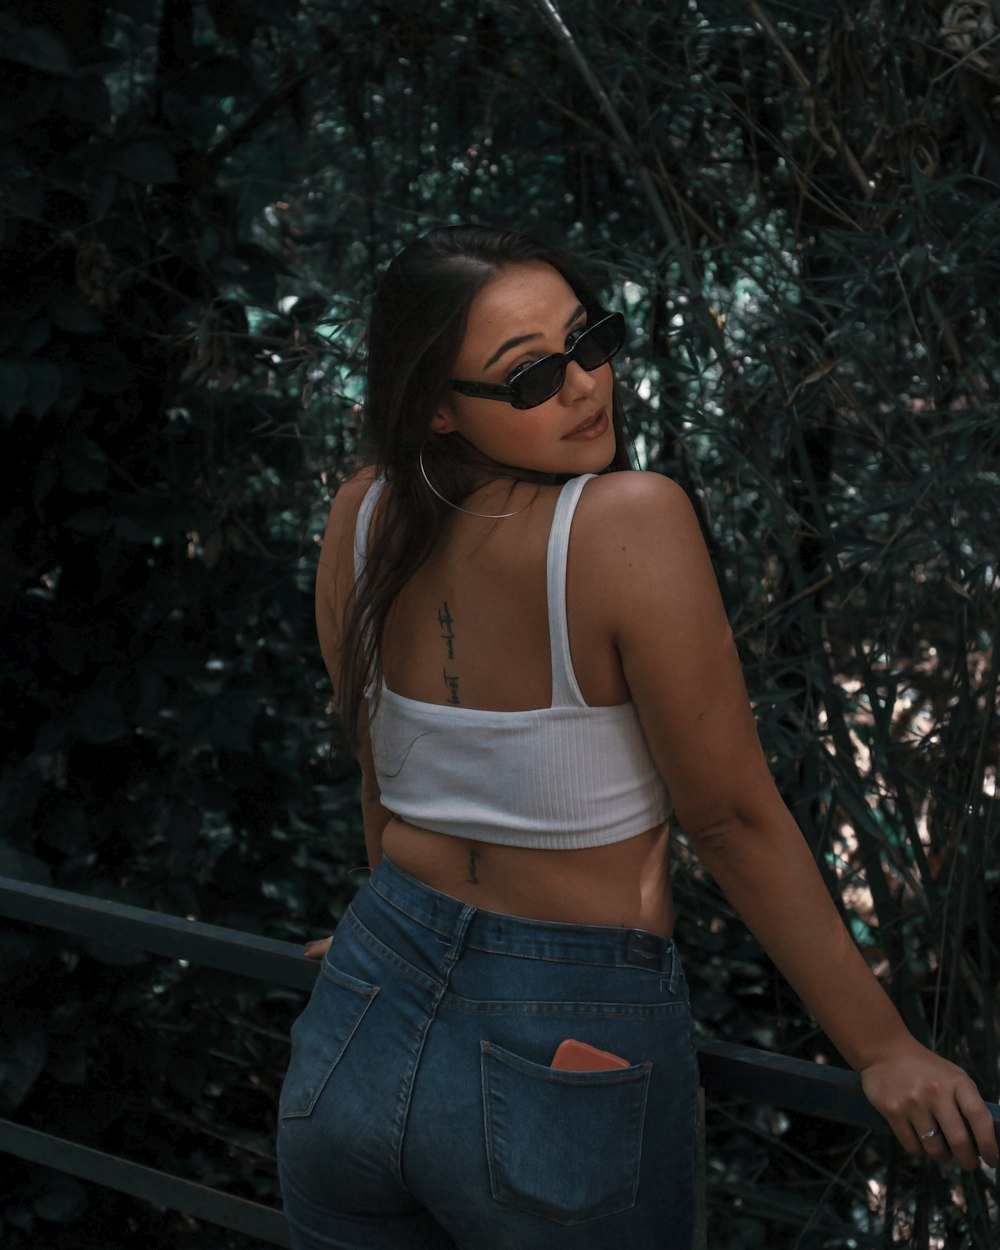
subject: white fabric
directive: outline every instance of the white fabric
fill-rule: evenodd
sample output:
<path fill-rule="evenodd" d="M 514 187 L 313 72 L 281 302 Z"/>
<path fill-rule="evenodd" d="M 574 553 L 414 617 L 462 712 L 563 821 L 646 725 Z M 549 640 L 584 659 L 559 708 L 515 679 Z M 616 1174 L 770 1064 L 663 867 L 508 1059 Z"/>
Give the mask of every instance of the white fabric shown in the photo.
<path fill-rule="evenodd" d="M 377 700 L 369 693 L 371 740 L 382 804 L 405 821 L 434 831 L 494 843 L 538 848 L 575 849 L 618 842 L 664 822 L 670 812 L 669 797 L 651 759 L 634 703 L 593 708 L 585 703 L 572 667 L 566 613 L 566 567 L 572 517 L 589 474 L 567 481 L 560 494 L 550 531 L 547 562 L 548 611 L 552 666 L 552 705 L 546 708 L 505 712 L 417 701 L 398 694 L 382 684 Z M 368 491 L 359 512 L 355 543 L 355 576 L 363 572 L 371 514 L 385 484 L 381 478 Z"/>

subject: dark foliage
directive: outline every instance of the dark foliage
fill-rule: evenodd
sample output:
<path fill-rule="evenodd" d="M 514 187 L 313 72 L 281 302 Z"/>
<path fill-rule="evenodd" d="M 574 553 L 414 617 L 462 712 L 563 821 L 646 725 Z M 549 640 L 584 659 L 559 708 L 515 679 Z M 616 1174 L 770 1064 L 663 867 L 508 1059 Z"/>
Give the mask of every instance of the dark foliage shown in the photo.
<path fill-rule="evenodd" d="M 968 1066 L 991 1096 L 997 1088 L 997 711 L 998 357 L 1000 66 L 994 9 L 986 0 L 785 5 L 742 0 L 573 5 L 560 32 L 546 4 L 384 3 L 138 0 L 11 0 L 0 15 L 1 416 L 9 480 L 1 524 L 0 872 L 285 938 L 319 933 L 336 921 L 363 860 L 354 770 L 336 746 L 311 616 L 313 561 L 330 493 L 354 462 L 365 306 L 381 263 L 427 225 L 467 219 L 528 226 L 578 250 L 634 329 L 623 371 L 647 464 L 678 477 L 700 505 L 776 774 L 850 926 L 917 1033 Z M 10 925 L 0 931 L 0 1113 L 260 1199 L 274 1197 L 271 1121 L 294 998 L 196 970 Z M 714 1103 L 709 1117 L 711 1245 L 991 1247 L 997 1210 L 980 1178 L 942 1181 L 898 1157 L 887 1143 L 760 1108 Z M 809 1056 L 837 1058 L 682 846 L 676 878 L 686 958 L 704 1030 Z M 4 1174 L 3 1245 L 61 1247 L 191 1240 L 188 1222 L 20 1165 Z M 206 1229 L 190 1244 L 228 1244 Z"/>

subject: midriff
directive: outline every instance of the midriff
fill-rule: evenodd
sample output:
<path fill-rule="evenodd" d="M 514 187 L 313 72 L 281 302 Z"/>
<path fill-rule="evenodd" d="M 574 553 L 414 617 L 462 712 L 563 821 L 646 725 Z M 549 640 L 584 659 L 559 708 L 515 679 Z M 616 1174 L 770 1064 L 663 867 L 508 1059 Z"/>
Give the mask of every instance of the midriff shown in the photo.
<path fill-rule="evenodd" d="M 528 918 L 578 924 L 621 926 L 672 936 L 674 921 L 668 866 L 668 828 L 661 825 L 622 841 L 597 847 L 574 850 L 537 849 L 496 844 L 442 834 L 413 825 L 394 817 L 387 823 L 382 836 L 382 852 L 399 868 L 435 889 L 481 909 Z"/>

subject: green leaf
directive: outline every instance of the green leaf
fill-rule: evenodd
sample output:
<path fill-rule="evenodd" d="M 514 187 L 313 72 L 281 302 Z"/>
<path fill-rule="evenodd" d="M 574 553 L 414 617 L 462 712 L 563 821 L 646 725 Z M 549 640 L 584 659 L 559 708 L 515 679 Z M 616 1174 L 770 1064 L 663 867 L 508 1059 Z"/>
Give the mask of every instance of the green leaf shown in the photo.
<path fill-rule="evenodd" d="M 33 1201 L 33 1209 L 40 1218 L 49 1222 L 68 1223 L 76 1219 L 87 1206 L 87 1193 L 83 1186 L 72 1177 L 56 1173 L 47 1175 L 45 1182 L 45 1192 Z"/>
<path fill-rule="evenodd" d="M 145 725 L 155 721 L 161 709 L 168 701 L 167 686 L 161 674 L 153 668 L 142 668 L 138 674 L 138 697 L 135 714 L 138 723 Z"/>
<path fill-rule="evenodd" d="M 37 182 L 27 182 L 11 187 L 8 192 L 8 214 L 11 219 L 23 219 L 40 222 L 44 217 L 47 200 L 44 188 Z"/>
<path fill-rule="evenodd" d="M 64 450 L 62 461 L 62 480 L 69 489 L 79 493 L 85 493 L 100 489 L 106 484 L 108 477 L 107 459 L 103 450 L 96 442 L 84 436 L 78 435 L 69 440 Z"/>
<path fill-rule="evenodd" d="M 4 1046 L 3 1059 L 0 1063 L 0 1101 L 10 1109 L 15 1109 L 24 1101 L 44 1067 L 47 1053 L 47 1039 L 44 1032 L 37 1030 L 17 1036 L 12 1045 Z"/>
<path fill-rule="evenodd" d="M 90 1056 L 87 1051 L 81 1048 L 74 1038 L 69 1038 L 61 1043 L 55 1038 L 46 1065 L 46 1071 L 56 1080 L 64 1084 L 80 1086 L 86 1084 L 91 1068 Z"/>
<path fill-rule="evenodd" d="M 80 534 L 93 535 L 103 534 L 114 524 L 114 519 L 106 507 L 94 507 L 81 510 L 68 518 L 63 523 L 64 527 Z"/>
<path fill-rule="evenodd" d="M 49 31 L 40 26 L 26 27 L 9 15 L 0 14 L 0 59 L 16 62 L 52 74 L 66 76 L 73 74 L 73 67 L 64 45 Z"/>
<path fill-rule="evenodd" d="M 16 350 L 25 356 L 32 356 L 48 345 L 51 337 L 51 325 L 47 318 L 41 317 L 26 324 L 21 331 L 16 340 Z"/>
<path fill-rule="evenodd" d="M 17 415 L 24 405 L 28 390 L 27 374 L 22 364 L 10 361 L 0 361 L 0 415 L 10 420 Z"/>
<path fill-rule="evenodd" d="M 47 886 L 51 884 L 51 875 L 46 864 L 32 855 L 22 851 L 5 841 L 0 841 L 0 876 L 8 876 L 28 883 Z"/>
<path fill-rule="evenodd" d="M 247 6 L 239 0 L 206 0 L 206 6 L 219 36 L 225 40 L 234 42 L 238 47 L 246 47 L 251 41 L 260 19 L 255 11 L 249 11 Z"/>
<path fill-rule="evenodd" d="M 113 342 L 102 340 L 90 344 L 80 352 L 78 357 L 85 389 L 95 394 L 106 395 L 120 394 L 131 386 L 134 376 L 134 369 L 128 358 Z"/>
<path fill-rule="evenodd" d="M 35 739 L 35 750 L 41 756 L 49 755 L 70 745 L 74 737 L 71 725 L 65 720 L 51 720 L 40 726 Z M 60 666 L 77 676 L 82 670 L 79 653 L 75 657 L 77 667 L 71 667 L 71 661 L 67 658 Z"/>
<path fill-rule="evenodd" d="M 85 694 L 78 702 L 74 714 L 74 721 L 81 739 L 90 743 L 107 744 L 128 734 L 130 727 L 122 706 L 111 689 L 99 688 Z"/>
<path fill-rule="evenodd" d="M 163 142 L 151 139 L 135 141 L 119 151 L 113 163 L 113 168 L 123 176 L 135 182 L 151 185 L 175 182 L 179 179 L 175 158 Z"/>
<path fill-rule="evenodd" d="M 23 132 L 23 128 L 39 121 L 48 113 L 59 94 L 59 83 L 53 79 L 40 81 L 32 75 L 32 81 L 15 96 L 10 96 L 3 100 L 3 107 L 0 111 L 0 135 L 13 137 Z"/>
<path fill-rule="evenodd" d="M 65 287 L 60 290 L 50 304 L 49 312 L 53 323 L 61 329 L 74 334 L 93 334 L 101 332 L 104 328 L 103 320 L 87 302 L 81 291 L 75 287 Z"/>
<path fill-rule="evenodd" d="M 62 373 L 58 366 L 46 362 L 29 361 L 24 364 L 27 386 L 27 409 L 36 419 L 40 419 L 53 408 L 59 397 L 62 387 Z"/>
<path fill-rule="evenodd" d="M 250 752 L 253 746 L 256 720 L 259 708 L 255 700 L 242 697 L 237 692 L 231 692 L 218 702 L 207 729 L 207 738 L 214 746 L 239 752 Z"/>
<path fill-rule="evenodd" d="M 5 1208 L 3 1212 L 3 1220 L 15 1228 L 26 1233 L 30 1233 L 34 1224 L 34 1217 L 32 1211 L 26 1205 L 21 1204 Z"/>
<path fill-rule="evenodd" d="M 259 307 L 268 308 L 272 307 L 277 297 L 276 276 L 273 270 L 260 267 L 248 267 L 244 273 L 238 278 L 238 283 L 245 292 L 249 302 Z"/>
<path fill-rule="evenodd" d="M 166 1075 L 168 1084 L 189 1103 L 196 1103 L 202 1096 L 208 1076 L 208 1065 L 200 1055 L 187 1052 L 177 1057 L 178 1061 L 174 1062 L 168 1067 Z"/>
<path fill-rule="evenodd" d="M 90 204 L 90 216 L 96 222 L 103 221 L 106 217 L 117 191 L 119 180 L 117 176 L 111 173 L 104 173 L 98 178 L 91 191 Z"/>
<path fill-rule="evenodd" d="M 115 523 L 115 534 L 126 542 L 141 544 L 150 542 L 159 535 L 159 530 L 141 522 L 130 516 L 124 515 L 118 517 Z"/>
<path fill-rule="evenodd" d="M 48 812 L 39 830 L 39 839 L 48 846 L 68 855 L 86 844 L 88 824 L 86 813 L 79 807 L 73 805 L 67 800 Z"/>
<path fill-rule="evenodd" d="M 59 112 L 79 122 L 85 122 L 94 127 L 107 123 L 111 108 L 108 88 L 104 79 L 98 72 L 82 72 L 80 77 L 60 84 L 60 98 L 58 104 Z"/>
<path fill-rule="evenodd" d="M 181 94 L 193 96 L 234 97 L 252 93 L 258 88 L 252 72 L 246 62 L 234 57 L 221 56 L 210 58 L 195 66 L 171 83 L 171 88 Z"/>
<path fill-rule="evenodd" d="M 21 975 L 28 960 L 37 955 L 41 939 L 37 933 L 8 929 L 0 929 L 0 983 L 9 981 Z"/>
<path fill-rule="evenodd" d="M 103 964 L 113 966 L 131 966 L 141 963 L 146 958 L 146 954 L 141 950 L 116 943 L 94 939 L 87 939 L 82 944 L 85 950 L 97 961 Z"/>

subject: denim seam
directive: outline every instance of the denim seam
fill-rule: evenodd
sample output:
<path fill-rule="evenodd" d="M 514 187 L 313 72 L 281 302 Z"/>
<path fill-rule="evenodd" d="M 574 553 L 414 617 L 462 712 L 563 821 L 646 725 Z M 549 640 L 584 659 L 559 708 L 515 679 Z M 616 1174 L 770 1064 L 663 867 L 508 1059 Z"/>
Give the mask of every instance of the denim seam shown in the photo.
<path fill-rule="evenodd" d="M 661 976 L 667 973 L 667 968 L 657 967 L 605 957 L 568 959 L 562 955 L 529 954 L 511 950 L 500 943 L 496 945 L 481 945 L 472 938 L 463 943 L 466 948 L 473 949 L 485 954 L 562 963 L 577 963 L 583 966 L 622 968 L 633 968 L 638 971 L 651 972 Z M 387 905 L 417 924 L 443 938 L 452 938 L 454 930 L 432 923 L 424 916 L 416 914 L 380 890 L 377 878 L 373 877 L 368 882 L 369 887 Z M 669 954 L 669 974 L 672 991 L 676 982 L 679 966 L 674 938 L 663 938 L 668 947 L 663 954 Z M 555 926 L 561 922 L 538 920 L 528 917 L 512 916 L 520 925 Z M 484 913 L 470 904 L 464 904 L 474 912 Z M 458 927 L 465 928 L 461 923 L 464 913 L 458 917 Z M 609 927 L 609 933 L 617 934 L 620 930 Z M 563 924 L 567 930 L 573 926 Z M 634 932 L 626 928 L 625 933 Z"/>
<path fill-rule="evenodd" d="M 357 940 L 366 946 L 379 958 L 422 988 L 437 993 L 442 983 L 439 979 L 433 977 L 416 968 L 390 949 L 355 916 L 348 912 L 340 923 L 347 923 Z"/>
<path fill-rule="evenodd" d="M 464 998 L 452 992 L 446 995 L 446 1005 L 450 1008 L 471 1014 L 520 1014 L 589 1016 L 598 1018 L 615 1016 L 644 1019 L 663 1019 L 686 1014 L 688 1010 L 687 1002 L 652 1004 L 636 1004 L 514 1000 L 491 1000 L 482 1003 Z"/>
<path fill-rule="evenodd" d="M 410 1062 L 402 1073 L 393 1117 L 390 1164 L 395 1179 L 402 1187 L 407 1188 L 402 1173 L 402 1158 L 406 1127 L 417 1072 L 429 1029 L 435 1017 L 437 1005 L 445 988 L 442 984 L 423 1021 L 410 1052 Z"/>
<path fill-rule="evenodd" d="M 638 1114 L 638 1156 L 633 1183 L 630 1207 L 635 1205 L 637 1198 L 637 1193 L 641 1174 L 642 1152 L 645 1124 L 645 1112 L 649 1094 L 650 1076 L 652 1066 L 650 1063 L 647 1068 L 647 1078 L 644 1083 L 642 1099 Z"/>
<path fill-rule="evenodd" d="M 369 985 L 365 993 L 354 986 L 347 985 L 327 977 L 334 984 L 356 994 L 365 1000 L 350 1030 L 326 1068 L 322 1076 L 313 1088 L 309 1101 L 304 1110 L 289 1110 L 286 1102 L 284 1106 L 279 1103 L 279 1117 L 283 1120 L 308 1118 L 313 1112 L 335 1069 L 342 1059 L 362 1022 L 380 991 L 380 986 Z"/>
<path fill-rule="evenodd" d="M 378 884 L 373 876 L 368 883 L 373 892 L 388 906 L 422 927 L 441 936 L 450 938 L 452 934 L 451 930 L 444 928 L 440 928 L 436 925 L 429 922 L 425 917 L 414 914 L 396 900 L 389 897 L 378 888 Z"/>
<path fill-rule="evenodd" d="M 582 958 L 578 955 L 570 956 L 559 954 L 540 954 L 521 952 L 507 948 L 499 943 L 495 946 L 486 946 L 478 944 L 474 939 L 466 943 L 467 948 L 486 955 L 535 961 L 559 963 L 571 966 L 612 968 L 622 970 L 633 970 L 637 973 L 645 973 L 662 977 L 669 976 L 671 990 L 673 990 L 677 979 L 677 958 L 671 958 L 669 971 L 665 969 L 611 958 Z"/>
<path fill-rule="evenodd" d="M 394 1145 L 392 1165 L 397 1181 L 404 1186 L 402 1162 L 406 1126 L 418 1069 L 430 1028 L 437 1016 L 438 1009 L 447 991 L 451 973 L 461 953 L 463 940 L 474 910 L 469 906 L 462 914 L 460 923 L 457 927 L 452 945 L 446 955 L 446 970 L 431 1004 L 412 1052 L 412 1062 L 407 1073 L 403 1073 L 394 1120 Z"/>

